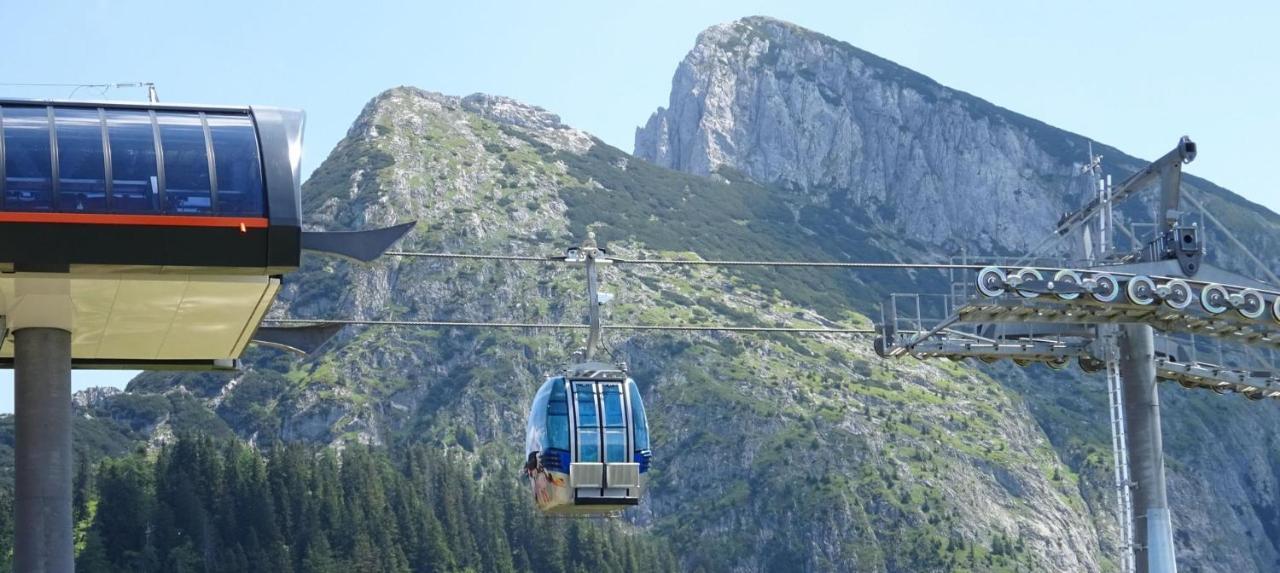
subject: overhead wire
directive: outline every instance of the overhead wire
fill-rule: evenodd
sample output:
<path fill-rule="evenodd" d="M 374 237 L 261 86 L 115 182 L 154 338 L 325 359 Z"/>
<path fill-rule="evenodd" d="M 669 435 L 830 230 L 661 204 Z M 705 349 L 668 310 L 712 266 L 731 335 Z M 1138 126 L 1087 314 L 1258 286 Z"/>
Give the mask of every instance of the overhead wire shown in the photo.
<path fill-rule="evenodd" d="M 412 258 L 458 259 L 465 260 L 491 260 L 510 261 L 551 263 L 564 262 L 561 258 L 547 257 L 512 255 L 463 254 L 453 253 L 440 253 L 409 251 L 387 251 L 384 255 Z"/>
<path fill-rule="evenodd" d="M 68 83 L 32 83 L 10 82 L 0 82 L 0 86 L 11 87 L 92 87 L 115 86 L 120 84 L 90 84 Z"/>
<path fill-rule="evenodd" d="M 610 258 L 598 259 L 601 264 L 629 265 L 696 266 L 749 266 L 871 269 L 897 269 L 978 270 L 989 265 L 971 264 L 875 262 L 826 261 L 731 260 L 674 259 Z M 550 263 L 572 263 L 576 261 L 562 257 L 548 256 L 469 254 L 438 252 L 402 251 L 387 251 L 385 255 L 412 258 L 455 259 L 462 260 L 489 260 Z"/>
<path fill-rule="evenodd" d="M 590 329 L 590 325 L 578 323 L 534 323 L 512 322 L 444 321 L 398 320 L 327 319 L 303 319 L 299 318 L 281 319 L 266 318 L 263 323 L 294 325 L 322 325 L 389 326 L 447 327 L 472 328 L 519 329 L 566 329 L 585 330 Z M 877 330 L 868 328 L 790 327 L 716 325 L 650 325 L 628 324 L 601 324 L 601 330 L 633 331 L 734 332 L 813 334 L 875 334 Z"/>
<path fill-rule="evenodd" d="M 979 265 L 944 263 L 917 263 L 871 262 L 813 261 L 726 260 L 678 259 L 638 259 L 612 258 L 614 264 L 658 265 L 669 266 L 729 266 L 794 267 L 819 268 L 880 269 L 929 269 L 944 270 L 953 269 L 972 270 L 981 269 L 985 265 Z"/>

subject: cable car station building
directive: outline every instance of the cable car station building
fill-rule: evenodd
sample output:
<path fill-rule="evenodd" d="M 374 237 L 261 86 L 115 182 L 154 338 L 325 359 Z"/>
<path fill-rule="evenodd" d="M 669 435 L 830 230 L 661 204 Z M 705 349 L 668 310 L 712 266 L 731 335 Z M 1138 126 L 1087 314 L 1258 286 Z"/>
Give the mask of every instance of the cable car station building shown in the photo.
<path fill-rule="evenodd" d="M 55 327 L 71 332 L 71 355 L 76 366 L 149 368 L 229 365 L 243 350 L 279 286 L 279 276 L 298 267 L 300 255 L 300 172 L 302 113 L 277 109 L 146 104 L 0 101 L 0 293 L 7 334 L 0 351 L 0 360 L 11 361 L 15 350 L 12 334 L 29 327 Z"/>
<path fill-rule="evenodd" d="M 4 100 L 0 99 L 0 328 L 0 363 L 15 369 L 15 569 L 21 571 L 72 571 L 70 368 L 231 368 L 248 344 L 279 289 L 282 275 L 298 268 L 303 240 L 300 225 L 300 168 L 303 113 L 272 108 Z"/>

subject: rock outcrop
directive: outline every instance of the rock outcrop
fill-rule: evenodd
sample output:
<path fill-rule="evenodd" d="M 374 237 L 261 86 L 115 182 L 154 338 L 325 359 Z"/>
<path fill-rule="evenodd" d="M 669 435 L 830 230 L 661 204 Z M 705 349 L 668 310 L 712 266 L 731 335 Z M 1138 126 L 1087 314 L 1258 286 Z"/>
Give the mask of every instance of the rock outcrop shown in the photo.
<path fill-rule="evenodd" d="M 661 166 L 705 175 L 727 165 L 758 181 L 791 189 L 816 204 L 849 214 L 867 214 L 890 232 L 921 237 L 944 253 L 1019 254 L 1038 243 L 1063 213 L 1079 207 L 1091 189 L 1079 172 L 1088 155 L 1089 140 L 939 84 L 925 76 L 845 43 L 780 20 L 754 16 L 704 30 L 674 75 L 669 105 L 656 111 L 636 133 L 634 154 Z M 1250 246 L 1272 268 L 1280 267 L 1280 217 L 1200 178 L 1188 177 L 1187 193 L 1207 203 L 1237 232 L 1255 237 Z M 1104 155 L 1104 167 L 1119 180 L 1146 163 L 1097 143 L 1093 150 Z M 1123 206 L 1127 220 L 1150 221 L 1152 200 L 1145 199 Z M 1219 244 L 1224 263 L 1243 268 L 1255 266 L 1224 241 Z"/>

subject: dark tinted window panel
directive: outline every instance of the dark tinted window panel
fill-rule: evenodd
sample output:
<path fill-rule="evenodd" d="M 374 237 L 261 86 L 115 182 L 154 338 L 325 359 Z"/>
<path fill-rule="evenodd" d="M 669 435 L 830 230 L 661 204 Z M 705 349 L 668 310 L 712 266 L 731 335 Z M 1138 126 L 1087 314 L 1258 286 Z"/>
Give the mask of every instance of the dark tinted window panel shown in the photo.
<path fill-rule="evenodd" d="M 4 209 L 10 211 L 47 211 L 52 209 L 52 165 L 49 123 L 46 107 L 14 107 L 6 106 L 0 112 L 3 118 L 3 126 L 5 173 Z"/>
<path fill-rule="evenodd" d="M 121 110 L 105 110 L 106 115 L 112 170 L 112 193 L 108 209 L 113 212 L 126 213 L 142 213 L 155 212 L 158 208 L 158 174 L 154 131 L 149 113 L 145 111 Z"/>
<path fill-rule="evenodd" d="M 600 462 L 599 430 L 593 429 L 587 430 L 579 430 L 578 437 L 579 461 L 584 462 Z"/>
<path fill-rule="evenodd" d="M 212 213 L 211 181 L 203 126 L 199 114 L 159 113 L 157 119 L 159 127 L 165 177 L 164 186 L 164 212 L 172 214 L 208 215 Z"/>
<path fill-rule="evenodd" d="M 207 121 L 214 150 L 217 191 L 217 210 L 220 214 L 261 216 L 265 214 L 264 197 L 260 157 L 256 134 L 252 121 L 245 115 L 208 114 Z"/>
<path fill-rule="evenodd" d="M 548 448 L 566 450 L 569 448 L 569 419 L 567 415 L 557 415 L 553 414 L 547 416 L 547 422 Z"/>
<path fill-rule="evenodd" d="M 626 450 L 626 434 L 624 429 L 611 429 L 605 431 L 605 462 L 629 462 Z"/>
<path fill-rule="evenodd" d="M 602 388 L 602 394 L 604 421 L 604 426 L 609 427 L 623 427 L 625 424 L 625 419 L 623 413 L 623 404 L 621 392 L 619 385 L 607 385 Z"/>
<path fill-rule="evenodd" d="M 596 408 L 595 396 L 591 385 L 587 384 L 575 384 L 575 391 L 577 402 L 577 417 L 579 427 L 598 427 L 599 423 Z"/>
<path fill-rule="evenodd" d="M 107 206 L 106 179 L 104 159 L 102 130 L 98 109 L 55 109 L 55 125 L 58 153 L 59 193 L 58 210 L 66 212 L 104 212 Z"/>

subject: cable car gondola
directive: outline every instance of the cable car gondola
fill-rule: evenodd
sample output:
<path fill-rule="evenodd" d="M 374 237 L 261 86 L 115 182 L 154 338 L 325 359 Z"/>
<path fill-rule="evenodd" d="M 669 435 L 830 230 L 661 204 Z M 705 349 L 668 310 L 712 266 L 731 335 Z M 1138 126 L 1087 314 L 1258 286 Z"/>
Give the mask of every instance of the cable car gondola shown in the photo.
<path fill-rule="evenodd" d="M 550 515 L 583 516 L 612 513 L 638 504 L 645 486 L 644 474 L 648 471 L 651 457 L 647 419 L 638 387 L 622 368 L 599 362 L 588 362 L 568 367 L 562 375 L 549 378 L 536 393 L 529 415 L 526 439 L 526 474 L 531 478 L 534 501 L 539 510 Z"/>

